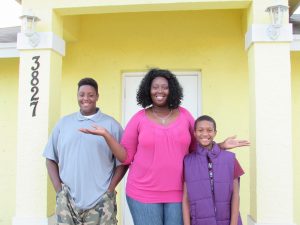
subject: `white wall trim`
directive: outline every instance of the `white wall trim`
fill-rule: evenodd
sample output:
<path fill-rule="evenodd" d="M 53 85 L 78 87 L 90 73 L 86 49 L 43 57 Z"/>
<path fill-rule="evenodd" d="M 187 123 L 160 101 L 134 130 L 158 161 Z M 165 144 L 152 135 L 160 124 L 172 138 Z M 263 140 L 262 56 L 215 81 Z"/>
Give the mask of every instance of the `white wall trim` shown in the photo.
<path fill-rule="evenodd" d="M 29 42 L 29 37 L 22 33 L 18 33 L 17 44 L 17 49 L 22 50 L 44 49 L 51 49 L 63 56 L 65 55 L 65 41 L 56 35 L 52 32 L 38 32 L 38 37 L 39 35 L 40 40 L 36 47 L 32 47 Z"/>
<path fill-rule="evenodd" d="M 291 44 L 291 51 L 300 51 L 300 35 L 293 35 L 293 40 Z"/>
<path fill-rule="evenodd" d="M 19 52 L 16 47 L 18 45 L 15 43 L 0 43 L 0 58 L 18 58 L 19 56 Z"/>
<path fill-rule="evenodd" d="M 252 24 L 245 35 L 245 49 L 247 50 L 253 43 L 258 42 L 292 42 L 293 38 L 292 31 L 292 24 L 283 25 L 280 29 L 280 34 L 276 40 L 271 39 L 268 35 L 267 33 L 267 29 L 268 29 L 270 25 L 268 24 Z"/>
<path fill-rule="evenodd" d="M 293 223 L 256 223 L 252 217 L 250 216 L 252 215 L 248 215 L 247 218 L 248 225 L 297 225 Z"/>

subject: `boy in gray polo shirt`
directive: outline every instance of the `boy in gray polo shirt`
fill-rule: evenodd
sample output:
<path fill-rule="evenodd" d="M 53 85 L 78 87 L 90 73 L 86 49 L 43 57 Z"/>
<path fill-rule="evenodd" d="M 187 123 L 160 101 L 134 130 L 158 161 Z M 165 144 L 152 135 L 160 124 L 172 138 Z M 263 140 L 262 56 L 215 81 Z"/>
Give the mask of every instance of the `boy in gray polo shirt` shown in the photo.
<path fill-rule="evenodd" d="M 78 82 L 78 94 L 77 94 L 80 111 L 63 117 L 57 124 L 53 130 L 43 154 L 46 159 L 48 172 L 54 187 L 57 193 L 56 204 L 57 224 L 72 225 L 86 224 L 97 225 L 112 225 L 117 224 L 116 215 L 116 209 L 115 188 L 124 175 L 127 168 L 121 164 L 112 154 L 108 146 L 102 137 L 85 134 L 79 131 L 80 128 L 90 128 L 95 125 L 103 127 L 109 131 L 119 142 L 123 131 L 118 122 L 111 117 L 103 113 L 95 106 L 99 96 L 97 82 L 90 78 L 84 78 Z"/>

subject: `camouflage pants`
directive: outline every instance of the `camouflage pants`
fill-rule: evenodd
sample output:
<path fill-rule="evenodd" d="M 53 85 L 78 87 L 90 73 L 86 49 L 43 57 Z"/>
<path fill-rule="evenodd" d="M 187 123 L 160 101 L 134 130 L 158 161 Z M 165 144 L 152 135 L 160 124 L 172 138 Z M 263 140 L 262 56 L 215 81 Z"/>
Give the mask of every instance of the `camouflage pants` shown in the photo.
<path fill-rule="evenodd" d="M 116 193 L 106 192 L 100 202 L 96 204 L 93 208 L 85 210 L 78 209 L 75 205 L 74 201 L 69 193 L 68 187 L 65 185 L 63 185 L 63 189 L 57 194 L 56 201 L 56 205 L 57 225 L 117 225 L 117 221 L 116 216 L 117 212 L 116 201 Z"/>

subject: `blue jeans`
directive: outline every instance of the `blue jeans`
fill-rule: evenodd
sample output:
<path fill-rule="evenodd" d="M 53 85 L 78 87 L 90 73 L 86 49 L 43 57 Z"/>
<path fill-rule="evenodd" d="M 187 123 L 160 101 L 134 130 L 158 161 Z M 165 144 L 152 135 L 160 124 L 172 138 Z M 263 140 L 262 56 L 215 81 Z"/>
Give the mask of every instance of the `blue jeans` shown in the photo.
<path fill-rule="evenodd" d="M 183 225 L 182 208 L 182 203 L 142 203 L 127 196 L 126 195 L 128 205 L 135 225 Z"/>

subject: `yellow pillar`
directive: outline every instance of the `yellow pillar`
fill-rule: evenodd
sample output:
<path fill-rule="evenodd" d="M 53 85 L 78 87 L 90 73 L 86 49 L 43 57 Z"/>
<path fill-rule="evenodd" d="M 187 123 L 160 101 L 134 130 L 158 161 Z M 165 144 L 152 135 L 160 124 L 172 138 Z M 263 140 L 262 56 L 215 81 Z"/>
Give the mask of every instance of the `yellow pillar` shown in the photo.
<path fill-rule="evenodd" d="M 290 43 L 292 39 L 292 31 L 291 26 L 287 24 L 288 18 L 288 13 L 285 14 L 284 23 L 282 28 L 280 28 L 280 34 L 277 39 L 273 39 L 268 36 L 267 32 L 269 21 L 269 16 L 264 10 L 274 2 L 270 0 L 253 0 L 252 5 L 248 13 L 248 31 L 246 35 L 246 46 L 248 53 L 248 58 L 250 82 L 250 130 L 251 146 L 250 173 L 251 190 L 250 199 L 251 201 L 250 212 L 248 219 L 248 225 L 261 225 L 265 224 L 272 225 L 293 225 L 293 178 L 292 155 L 291 100 L 291 86 Z M 287 5 L 289 1 L 282 1 L 282 3 Z"/>
<path fill-rule="evenodd" d="M 17 146 L 16 210 L 15 216 L 13 219 L 13 225 L 44 225 L 48 224 L 48 188 L 47 173 L 45 165 L 45 160 L 42 156 L 42 152 L 54 123 L 58 118 L 60 114 L 60 89 L 62 65 L 62 55 L 64 55 L 65 42 L 58 36 L 62 33 L 54 34 L 52 31 L 63 30 L 56 28 L 62 26 L 59 18 L 53 12 L 41 13 L 36 9 L 36 14 L 40 17 L 42 22 L 38 25 L 38 29 L 50 31 L 36 33 L 40 40 L 36 46 L 32 46 L 28 37 L 22 33 L 18 35 L 18 42 L 17 46 L 20 51 L 19 82 L 18 121 Z"/>

